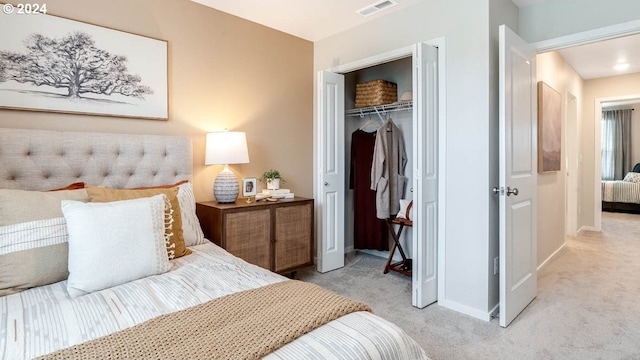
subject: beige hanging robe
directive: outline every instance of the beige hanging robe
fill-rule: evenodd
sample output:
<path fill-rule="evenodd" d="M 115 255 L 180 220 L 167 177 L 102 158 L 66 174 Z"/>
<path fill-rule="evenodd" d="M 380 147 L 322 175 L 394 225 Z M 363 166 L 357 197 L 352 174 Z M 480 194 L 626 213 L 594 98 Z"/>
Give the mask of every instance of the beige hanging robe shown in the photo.
<path fill-rule="evenodd" d="M 399 202 L 404 196 L 405 187 L 409 179 L 404 176 L 407 159 L 404 140 L 401 132 L 389 117 L 377 132 L 374 150 L 374 155 L 371 172 L 371 190 L 376 191 L 376 216 L 380 219 L 385 219 L 397 214 L 400 208 Z"/>

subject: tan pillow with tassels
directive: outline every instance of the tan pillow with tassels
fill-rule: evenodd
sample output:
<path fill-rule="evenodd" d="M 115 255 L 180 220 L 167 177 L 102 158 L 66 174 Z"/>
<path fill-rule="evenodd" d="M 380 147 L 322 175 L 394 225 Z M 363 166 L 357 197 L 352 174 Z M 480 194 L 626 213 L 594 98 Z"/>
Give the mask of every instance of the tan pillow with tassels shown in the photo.
<path fill-rule="evenodd" d="M 172 211 L 171 215 L 173 220 L 171 228 L 167 230 L 167 236 L 171 231 L 174 235 L 168 237 L 170 242 L 167 245 L 167 254 L 169 259 L 173 259 L 187 255 L 193 252 L 186 247 L 183 234 L 181 213 L 179 202 L 177 196 L 179 190 L 177 187 L 165 188 L 139 189 L 112 189 L 87 185 L 85 188 L 89 196 L 91 202 L 108 202 L 122 200 L 127 200 L 154 196 L 160 194 L 165 194 L 171 203 Z"/>

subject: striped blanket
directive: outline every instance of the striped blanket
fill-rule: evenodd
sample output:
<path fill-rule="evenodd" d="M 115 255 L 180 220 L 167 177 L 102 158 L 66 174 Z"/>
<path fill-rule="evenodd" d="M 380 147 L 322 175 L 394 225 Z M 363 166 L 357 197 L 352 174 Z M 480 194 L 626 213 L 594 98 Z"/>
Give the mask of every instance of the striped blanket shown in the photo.
<path fill-rule="evenodd" d="M 602 181 L 602 201 L 607 202 L 636 203 L 640 205 L 640 183 L 615 180 L 617 181 Z"/>

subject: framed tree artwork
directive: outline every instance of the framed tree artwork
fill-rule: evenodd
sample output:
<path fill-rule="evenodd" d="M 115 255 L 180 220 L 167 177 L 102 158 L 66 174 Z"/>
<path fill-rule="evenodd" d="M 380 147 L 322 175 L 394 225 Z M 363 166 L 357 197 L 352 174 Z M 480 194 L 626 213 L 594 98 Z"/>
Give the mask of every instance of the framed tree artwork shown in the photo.
<path fill-rule="evenodd" d="M 542 173 L 545 172 L 560 171 L 562 158 L 561 153 L 562 98 L 561 94 L 542 81 L 538 82 L 538 172 Z"/>
<path fill-rule="evenodd" d="M 166 120 L 168 116 L 167 41 L 160 40 L 46 14 L 24 14 L 0 12 L 0 85 L 0 108 L 69 113 L 94 114 L 98 115 Z"/>

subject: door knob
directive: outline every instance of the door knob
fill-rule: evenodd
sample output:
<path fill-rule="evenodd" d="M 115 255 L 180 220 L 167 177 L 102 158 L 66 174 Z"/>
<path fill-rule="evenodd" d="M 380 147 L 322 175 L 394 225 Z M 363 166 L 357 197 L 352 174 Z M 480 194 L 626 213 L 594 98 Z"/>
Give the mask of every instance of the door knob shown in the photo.
<path fill-rule="evenodd" d="M 511 189 L 510 187 L 507 187 L 507 191 L 506 192 L 507 196 L 510 196 L 512 193 L 515 197 L 516 196 L 519 194 L 519 190 L 516 188 Z"/>
<path fill-rule="evenodd" d="M 328 182 L 324 182 L 324 185 L 327 186 L 330 184 Z"/>

